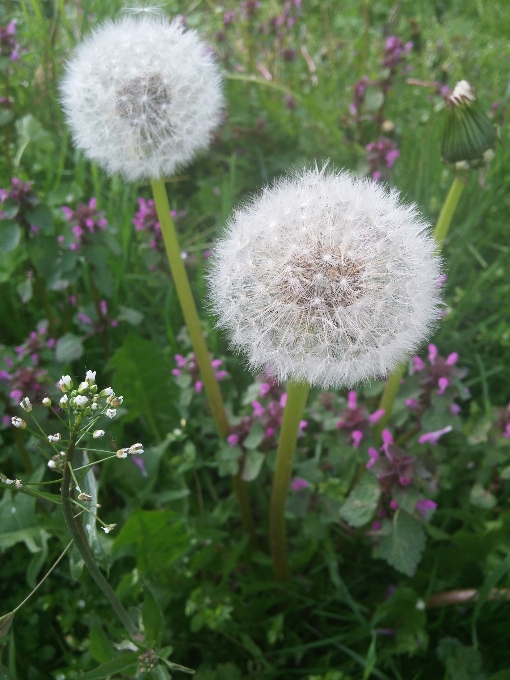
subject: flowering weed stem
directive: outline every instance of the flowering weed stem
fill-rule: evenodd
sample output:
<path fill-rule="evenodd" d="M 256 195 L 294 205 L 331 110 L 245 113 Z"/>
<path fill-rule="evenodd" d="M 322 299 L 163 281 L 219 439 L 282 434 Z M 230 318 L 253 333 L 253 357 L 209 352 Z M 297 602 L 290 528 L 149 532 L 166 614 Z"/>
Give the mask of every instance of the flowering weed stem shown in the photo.
<path fill-rule="evenodd" d="M 182 258 L 174 223 L 171 216 L 164 180 L 158 179 L 151 182 L 154 199 L 166 251 L 176 289 L 185 321 L 200 370 L 205 390 L 208 398 L 219 435 L 223 440 L 231 433 L 222 396 L 203 335 L 198 314 Z M 251 513 L 246 485 L 240 477 L 233 477 L 233 485 L 240 506 L 244 528 L 253 539 L 255 527 Z"/>
<path fill-rule="evenodd" d="M 286 543 L 285 521 L 284 512 L 285 514 L 286 497 L 291 475 L 295 448 L 302 416 L 306 403 L 309 391 L 309 384 L 305 383 L 290 382 L 287 392 L 287 399 L 285 407 L 277 453 L 275 473 L 274 475 L 270 505 L 270 548 L 272 559 L 274 576 L 276 580 L 282 581 L 289 579 L 289 572 Z"/>
<path fill-rule="evenodd" d="M 465 185 L 466 184 L 457 177 L 455 177 L 444 204 L 442 208 L 436 225 L 433 234 L 434 237 L 440 246 L 442 246 L 444 240 L 447 235 L 454 213 Z"/>

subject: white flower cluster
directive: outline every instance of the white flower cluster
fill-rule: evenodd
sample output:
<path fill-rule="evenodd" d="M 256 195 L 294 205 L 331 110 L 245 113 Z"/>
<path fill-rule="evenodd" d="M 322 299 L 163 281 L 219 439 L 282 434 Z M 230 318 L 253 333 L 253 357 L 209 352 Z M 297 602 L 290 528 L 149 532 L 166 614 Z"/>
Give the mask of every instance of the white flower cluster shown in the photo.
<path fill-rule="evenodd" d="M 66 409 L 70 407 L 76 412 L 81 412 L 86 415 L 98 415 L 102 412 L 110 419 L 114 417 L 117 413 L 116 408 L 123 403 L 123 396 L 116 396 L 111 387 L 107 387 L 98 394 L 97 392 L 98 388 L 95 382 L 96 372 L 88 370 L 86 374 L 85 380 L 80 383 L 77 390 L 72 390 L 73 384 L 70 375 L 62 376 L 57 385 L 64 394 L 59 401 L 60 408 Z M 105 433 L 101 430 L 96 430 L 94 434 L 95 438 L 102 436 L 99 432 Z M 101 402 L 101 398 L 105 398 L 105 405 L 111 407 L 105 409 Z"/>
<path fill-rule="evenodd" d="M 278 181 L 233 215 L 224 236 L 214 249 L 209 277 L 211 306 L 219 318 L 219 326 L 228 330 L 232 346 L 245 354 L 253 370 L 267 369 L 279 380 L 293 379 L 328 388 L 353 385 L 357 382 L 388 374 L 426 338 L 439 317 L 440 297 L 440 262 L 427 225 L 419 215 L 416 206 L 403 204 L 396 190 L 387 191 L 383 186 L 368 179 L 354 179 L 347 173 L 329 172 L 315 168 Z"/>
<path fill-rule="evenodd" d="M 82 42 L 67 65 L 67 72 L 61 85 L 62 103 L 77 146 L 110 173 L 120 172 L 129 180 L 171 176 L 177 168 L 189 162 L 197 151 L 208 146 L 212 132 L 219 125 L 223 103 L 220 73 L 211 53 L 193 30 L 185 30 L 180 19 L 170 22 L 162 17 L 128 16 L 104 23 Z"/>

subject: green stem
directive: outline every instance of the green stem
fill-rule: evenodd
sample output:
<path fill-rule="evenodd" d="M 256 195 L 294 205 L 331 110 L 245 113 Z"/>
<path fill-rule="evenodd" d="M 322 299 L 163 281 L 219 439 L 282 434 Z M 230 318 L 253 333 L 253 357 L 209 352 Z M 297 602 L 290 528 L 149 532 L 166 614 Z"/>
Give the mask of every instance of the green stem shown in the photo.
<path fill-rule="evenodd" d="M 289 579 L 289 572 L 287 554 L 285 524 L 285 515 L 286 497 L 292 471 L 295 450 L 301 418 L 305 407 L 309 391 L 309 384 L 290 382 L 288 386 L 286 402 L 278 446 L 275 471 L 273 481 L 270 505 L 270 547 L 273 565 L 274 578 L 281 581 Z"/>
<path fill-rule="evenodd" d="M 444 203 L 434 230 L 433 235 L 438 244 L 438 249 L 441 249 L 448 232 L 450 225 L 461 195 L 465 185 L 458 177 L 455 177 Z M 374 436 L 377 443 L 381 444 L 381 435 L 383 430 L 388 423 L 399 387 L 406 368 L 406 362 L 398 365 L 394 372 L 389 377 L 379 404 L 379 409 L 384 409 L 385 413 L 374 428 Z"/>
<path fill-rule="evenodd" d="M 128 633 L 133 639 L 142 640 L 141 635 L 132 621 L 128 613 L 107 581 L 100 570 L 76 522 L 73 512 L 70 491 L 72 480 L 71 467 L 80 423 L 77 419 L 70 433 L 70 441 L 67 449 L 61 491 L 63 515 L 69 532 L 85 564 L 96 583 L 110 603 Z"/>
<path fill-rule="evenodd" d="M 222 396 L 203 335 L 198 314 L 189 282 L 182 258 L 174 223 L 171 216 L 164 180 L 158 179 L 151 182 L 155 204 L 167 255 L 173 277 L 175 287 L 200 371 L 203 383 L 220 437 L 224 439 L 229 435 L 230 429 Z M 246 531 L 253 539 L 255 527 L 251 513 L 246 483 L 239 477 L 233 479 L 233 484 L 240 508 L 244 527 Z"/>

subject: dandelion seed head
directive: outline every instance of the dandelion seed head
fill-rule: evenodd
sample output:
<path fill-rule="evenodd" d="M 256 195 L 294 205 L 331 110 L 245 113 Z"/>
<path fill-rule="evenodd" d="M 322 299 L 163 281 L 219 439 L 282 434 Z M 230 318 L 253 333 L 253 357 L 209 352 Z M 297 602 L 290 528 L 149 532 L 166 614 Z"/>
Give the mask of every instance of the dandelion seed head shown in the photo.
<path fill-rule="evenodd" d="M 62 103 L 77 146 L 110 173 L 121 172 L 128 180 L 135 180 L 168 176 L 190 161 L 196 152 L 208 146 L 212 133 L 220 122 L 223 99 L 220 73 L 212 55 L 195 31 L 185 29 L 180 18 L 169 21 L 161 16 L 153 16 L 149 8 L 140 7 L 138 11 L 101 25 L 79 45 L 67 68 L 61 87 Z"/>
<path fill-rule="evenodd" d="M 281 381 L 291 379 L 327 388 L 354 385 L 358 382 L 385 375 L 417 348 L 437 322 L 441 300 L 436 283 L 440 274 L 440 261 L 435 252 L 435 244 L 415 206 L 402 203 L 397 192 L 367 179 L 354 179 L 346 172 L 338 173 L 316 168 L 302 171 L 280 180 L 233 214 L 224 237 L 214 249 L 209 277 L 211 307 L 219 318 L 219 326 L 227 330 L 233 347 L 245 354 L 253 371 L 268 369 L 271 375 Z M 306 208 L 306 219 L 302 220 L 303 204 Z"/>

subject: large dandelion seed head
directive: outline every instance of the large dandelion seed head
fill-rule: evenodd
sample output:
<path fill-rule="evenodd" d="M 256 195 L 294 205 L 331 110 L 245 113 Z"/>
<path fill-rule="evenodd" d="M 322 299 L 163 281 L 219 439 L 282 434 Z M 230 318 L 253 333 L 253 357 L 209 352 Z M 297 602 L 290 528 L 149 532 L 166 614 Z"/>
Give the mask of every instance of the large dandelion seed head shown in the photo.
<path fill-rule="evenodd" d="M 419 215 L 416 206 L 402 204 L 396 190 L 389 191 L 368 179 L 353 179 L 349 174 L 320 171 L 315 167 L 278 181 L 234 214 L 213 253 L 209 277 L 211 306 L 219 318 L 219 325 L 228 331 L 232 345 L 246 356 L 252 370 L 268 369 L 279 380 L 305 381 L 325 388 L 351 386 L 361 381 L 388 374 L 426 338 L 439 317 L 440 297 L 440 261 L 427 225 Z"/>
<path fill-rule="evenodd" d="M 184 28 L 179 18 L 169 23 L 165 18 L 144 13 L 104 23 L 79 45 L 69 64 L 61 88 L 63 106 L 77 146 L 110 173 L 120 173 L 130 180 L 169 176 L 192 159 L 195 153 L 209 144 L 212 133 L 220 121 L 223 102 L 220 73 L 211 53 L 195 32 Z"/>

